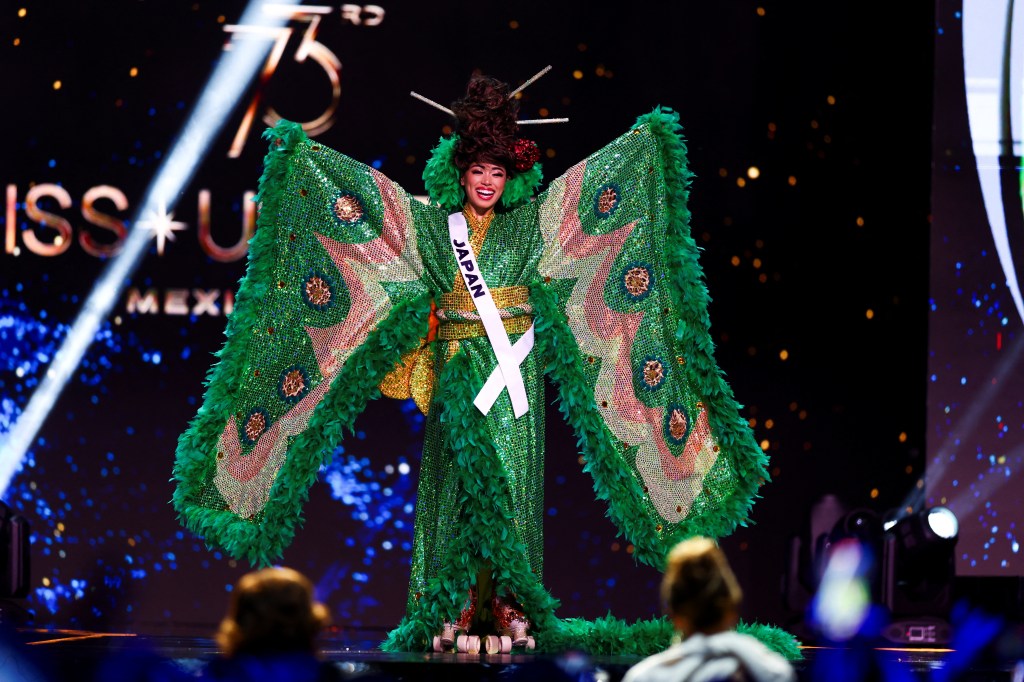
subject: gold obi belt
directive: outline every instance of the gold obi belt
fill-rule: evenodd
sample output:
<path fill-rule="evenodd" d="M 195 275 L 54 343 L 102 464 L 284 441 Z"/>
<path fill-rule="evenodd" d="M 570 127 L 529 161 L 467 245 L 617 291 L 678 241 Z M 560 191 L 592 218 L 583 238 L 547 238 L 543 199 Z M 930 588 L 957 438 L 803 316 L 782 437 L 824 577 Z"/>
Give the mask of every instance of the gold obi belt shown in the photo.
<path fill-rule="evenodd" d="M 381 381 L 380 390 L 386 396 L 399 399 L 413 398 L 423 415 L 429 414 L 435 380 L 434 369 L 433 334 L 428 332 L 427 339 L 422 339 L 419 347 L 404 354 L 393 370 Z M 453 341 L 486 336 L 486 331 L 469 292 L 464 290 L 443 294 L 437 299 L 437 308 L 431 313 L 439 322 L 436 338 L 447 341 Z M 523 285 L 490 289 L 491 294 L 508 335 L 526 333 L 532 323 L 532 307 L 529 302 L 529 289 Z M 458 343 L 449 346 L 446 360 L 451 358 L 457 350 Z"/>
<path fill-rule="evenodd" d="M 440 323 L 437 338 L 449 341 L 486 336 L 486 330 L 469 292 L 464 290 L 442 294 L 437 301 L 438 307 L 435 313 Z M 521 334 L 526 332 L 532 323 L 532 307 L 529 302 L 529 288 L 524 286 L 509 286 L 490 289 L 491 295 L 508 334 Z"/>

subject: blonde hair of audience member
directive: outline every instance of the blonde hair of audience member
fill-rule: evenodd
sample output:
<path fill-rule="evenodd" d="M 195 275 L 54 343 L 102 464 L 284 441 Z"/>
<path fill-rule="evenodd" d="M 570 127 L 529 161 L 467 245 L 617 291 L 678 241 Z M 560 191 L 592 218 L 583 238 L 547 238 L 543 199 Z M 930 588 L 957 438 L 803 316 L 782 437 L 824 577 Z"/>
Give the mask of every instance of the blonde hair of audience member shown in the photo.
<path fill-rule="evenodd" d="M 300 572 L 287 568 L 265 568 L 242 575 L 232 594 L 229 608 L 216 633 L 216 640 L 224 656 L 230 658 L 240 654 L 269 655 L 288 653 L 315 653 L 318 634 L 331 622 L 326 606 L 315 600 L 312 583 Z"/>
<path fill-rule="evenodd" d="M 662 584 L 662 597 L 676 631 L 685 636 L 697 633 L 708 635 L 730 630 L 738 623 L 742 591 L 725 555 L 715 542 L 707 538 L 696 537 L 681 542 L 670 551 Z"/>
<path fill-rule="evenodd" d="M 677 682 L 681 680 L 747 682 L 797 682 L 796 672 L 787 660 L 755 637 L 735 630 L 738 623 L 742 592 L 725 555 L 712 539 L 695 536 L 678 544 L 668 554 L 667 565 L 661 588 L 666 611 L 680 639 L 666 650 L 643 659 L 627 671 L 622 682 Z"/>

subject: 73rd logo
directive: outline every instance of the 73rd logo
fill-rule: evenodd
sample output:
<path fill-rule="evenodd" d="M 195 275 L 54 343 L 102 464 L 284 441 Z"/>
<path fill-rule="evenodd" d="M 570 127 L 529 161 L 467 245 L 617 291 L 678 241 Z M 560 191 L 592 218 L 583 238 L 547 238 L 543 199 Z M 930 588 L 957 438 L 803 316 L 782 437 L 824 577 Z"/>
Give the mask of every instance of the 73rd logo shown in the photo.
<path fill-rule="evenodd" d="M 300 122 L 307 135 L 314 136 L 331 128 L 340 101 L 342 62 L 330 49 L 316 40 L 321 18 L 333 12 L 333 8 L 328 6 L 298 6 L 267 4 L 261 9 L 271 16 L 280 17 L 307 25 L 294 55 L 294 62 L 305 63 L 308 58 L 321 69 L 329 81 L 331 92 L 330 102 L 322 113 L 311 120 Z M 266 86 L 277 70 L 294 30 L 290 26 L 275 27 L 234 24 L 225 26 L 224 31 L 232 35 L 232 40 L 226 43 L 224 49 L 230 50 L 235 39 L 257 39 L 272 40 L 274 44 L 261 71 L 254 95 L 235 134 L 228 153 L 228 158 L 236 158 L 241 155 L 254 119 L 262 103 Z M 346 4 L 339 7 L 342 21 L 358 25 L 377 26 L 384 20 L 384 8 L 374 5 L 363 6 Z M 269 126 L 273 126 L 283 117 L 268 104 L 261 119 Z"/>

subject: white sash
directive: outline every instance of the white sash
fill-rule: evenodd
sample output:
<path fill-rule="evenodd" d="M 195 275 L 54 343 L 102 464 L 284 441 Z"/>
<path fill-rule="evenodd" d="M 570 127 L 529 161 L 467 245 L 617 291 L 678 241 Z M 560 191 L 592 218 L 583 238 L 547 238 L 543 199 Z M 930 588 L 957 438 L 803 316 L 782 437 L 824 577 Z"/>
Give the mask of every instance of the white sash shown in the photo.
<path fill-rule="evenodd" d="M 515 417 L 520 417 L 530 409 L 523 380 L 519 367 L 532 348 L 534 340 L 533 324 L 513 347 L 495 303 L 479 269 L 468 236 L 468 229 L 465 217 L 462 213 L 452 213 L 448 218 L 450 242 L 462 275 L 498 361 L 498 367 L 494 369 L 474 401 L 474 405 L 484 414 L 488 413 L 504 387 L 507 385 Z"/>

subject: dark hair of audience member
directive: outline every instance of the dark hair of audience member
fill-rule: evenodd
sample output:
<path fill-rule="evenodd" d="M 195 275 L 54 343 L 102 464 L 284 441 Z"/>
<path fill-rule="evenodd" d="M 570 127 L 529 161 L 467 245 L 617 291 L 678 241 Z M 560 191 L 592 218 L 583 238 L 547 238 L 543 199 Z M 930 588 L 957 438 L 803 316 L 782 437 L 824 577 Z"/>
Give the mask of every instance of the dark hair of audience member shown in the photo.
<path fill-rule="evenodd" d="M 225 657 L 233 657 L 241 654 L 268 655 L 287 653 L 315 653 L 318 635 L 331 622 L 326 607 L 315 600 L 311 582 L 299 572 L 288 568 L 265 568 L 246 574 L 240 578 L 232 594 L 228 611 L 216 634 L 216 641 Z"/>

